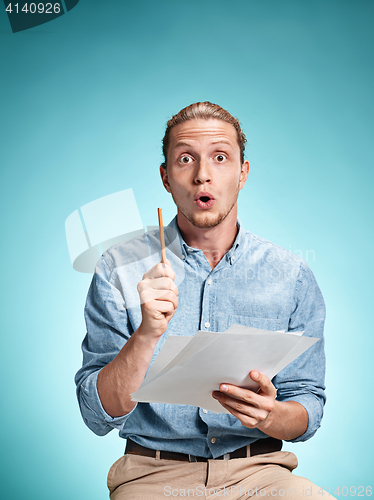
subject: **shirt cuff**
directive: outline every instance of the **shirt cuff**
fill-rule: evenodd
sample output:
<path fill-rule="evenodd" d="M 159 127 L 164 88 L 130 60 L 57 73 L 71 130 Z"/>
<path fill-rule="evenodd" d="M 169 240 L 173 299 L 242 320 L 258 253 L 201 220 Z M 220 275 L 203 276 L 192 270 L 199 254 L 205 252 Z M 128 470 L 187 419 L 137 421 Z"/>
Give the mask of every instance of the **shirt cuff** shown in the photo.
<path fill-rule="evenodd" d="M 87 406 L 90 411 L 94 413 L 99 420 L 105 422 L 114 428 L 121 429 L 126 421 L 134 411 L 137 405 L 128 413 L 124 415 L 117 417 L 113 417 L 108 414 L 104 409 L 101 402 L 98 392 L 97 387 L 97 380 L 100 370 L 97 370 L 89 375 L 82 384 L 81 389 L 81 393 L 83 397 L 85 406 Z"/>
<path fill-rule="evenodd" d="M 277 399 L 280 401 L 295 401 L 301 404 L 306 410 L 308 414 L 308 425 L 305 433 L 298 437 L 294 439 L 290 440 L 285 440 L 291 442 L 300 442 L 305 441 L 312 437 L 318 429 L 320 427 L 323 414 L 323 406 L 317 398 L 311 394 L 300 394 L 302 395 L 297 395 L 287 398 Z"/>

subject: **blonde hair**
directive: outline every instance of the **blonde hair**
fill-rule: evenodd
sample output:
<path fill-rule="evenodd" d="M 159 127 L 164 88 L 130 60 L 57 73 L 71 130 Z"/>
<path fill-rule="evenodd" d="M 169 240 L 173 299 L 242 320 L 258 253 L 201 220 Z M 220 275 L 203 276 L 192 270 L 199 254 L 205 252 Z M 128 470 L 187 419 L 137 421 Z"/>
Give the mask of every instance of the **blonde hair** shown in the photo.
<path fill-rule="evenodd" d="M 244 163 L 244 154 L 246 139 L 246 137 L 241 128 L 239 121 L 223 108 L 207 101 L 205 102 L 200 102 L 194 103 L 184 108 L 175 115 L 167 122 L 167 126 L 162 143 L 162 147 L 164 159 L 162 166 L 166 169 L 167 161 L 167 152 L 169 145 L 171 129 L 177 125 L 193 119 L 216 119 L 224 121 L 233 125 L 237 133 L 238 143 L 240 149 L 241 163 Z"/>

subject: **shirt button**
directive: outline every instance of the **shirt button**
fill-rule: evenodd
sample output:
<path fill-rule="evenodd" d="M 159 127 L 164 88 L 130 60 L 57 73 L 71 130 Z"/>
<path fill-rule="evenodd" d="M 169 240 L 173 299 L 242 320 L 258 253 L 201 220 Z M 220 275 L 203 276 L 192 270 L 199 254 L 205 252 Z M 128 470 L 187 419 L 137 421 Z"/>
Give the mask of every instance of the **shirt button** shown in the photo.
<path fill-rule="evenodd" d="M 211 285 L 212 283 L 212 279 L 208 279 L 207 282 L 208 285 Z"/>
<path fill-rule="evenodd" d="M 210 327 L 210 323 L 208 322 L 207 322 L 204 324 L 205 328 L 209 328 Z"/>
<path fill-rule="evenodd" d="M 208 411 L 206 409 L 202 409 L 203 413 L 206 414 L 207 414 Z"/>
<path fill-rule="evenodd" d="M 232 256 L 232 261 L 235 261 L 235 256 Z"/>
<path fill-rule="evenodd" d="M 186 257 L 183 253 L 182 258 L 183 261 L 184 259 L 185 261 Z"/>
<path fill-rule="evenodd" d="M 211 438 L 211 442 L 213 445 L 216 441 L 216 438 L 212 437 L 214 438 Z"/>

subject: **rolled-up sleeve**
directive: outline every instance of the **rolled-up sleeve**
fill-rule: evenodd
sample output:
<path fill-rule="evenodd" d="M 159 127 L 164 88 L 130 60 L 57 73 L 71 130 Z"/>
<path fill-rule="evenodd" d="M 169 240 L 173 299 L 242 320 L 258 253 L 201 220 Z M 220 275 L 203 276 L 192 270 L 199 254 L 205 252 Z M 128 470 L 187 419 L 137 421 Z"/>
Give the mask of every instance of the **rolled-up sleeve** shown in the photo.
<path fill-rule="evenodd" d="M 133 411 L 125 415 L 117 417 L 111 417 L 103 408 L 97 389 L 97 380 L 100 370 L 115 358 L 130 336 L 132 332 L 123 297 L 119 288 L 116 284 L 116 272 L 109 255 L 105 253 L 96 267 L 87 298 L 85 309 L 85 317 L 87 332 L 82 344 L 83 361 L 82 367 L 77 373 L 75 377 L 79 407 L 85 424 L 96 434 L 102 436 L 108 433 L 114 428 L 121 429 Z"/>
<path fill-rule="evenodd" d="M 98 370 L 89 375 L 80 386 L 79 390 L 77 394 L 80 408 L 83 419 L 87 426 L 96 434 L 100 436 L 106 435 L 109 432 L 114 428 L 120 430 L 135 409 L 135 408 L 129 413 L 125 415 L 117 417 L 112 417 L 106 413 L 102 405 L 97 389 L 97 378 L 100 370 Z"/>
<path fill-rule="evenodd" d="M 278 374 L 273 381 L 277 389 L 277 401 L 296 401 L 303 405 L 308 414 L 308 426 L 304 434 L 290 442 L 305 441 L 312 437 L 320 426 L 323 414 L 323 410 L 326 399 L 325 390 L 325 365 L 324 338 L 323 334 L 325 317 L 325 303 L 313 273 L 303 260 L 300 267 L 295 286 L 295 300 L 296 306 L 290 318 L 288 332 L 304 331 L 304 336 L 314 337 L 320 339 L 315 344 Z"/>

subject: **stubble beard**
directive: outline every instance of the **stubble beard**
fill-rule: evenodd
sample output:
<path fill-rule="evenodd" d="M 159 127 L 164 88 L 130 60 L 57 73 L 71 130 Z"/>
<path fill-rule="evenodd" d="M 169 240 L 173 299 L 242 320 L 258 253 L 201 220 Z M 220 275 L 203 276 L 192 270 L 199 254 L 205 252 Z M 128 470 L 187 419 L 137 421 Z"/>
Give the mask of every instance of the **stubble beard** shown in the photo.
<path fill-rule="evenodd" d="M 202 217 L 199 217 L 200 214 L 195 214 L 189 212 L 179 205 L 172 194 L 173 199 L 180 213 L 182 213 L 187 220 L 197 228 L 212 228 L 218 226 L 231 212 L 237 202 L 239 191 L 238 187 L 235 198 L 232 204 L 229 209 L 221 212 L 217 214 L 217 216 L 213 218 L 209 216 L 209 212 L 208 214 L 201 213 Z"/>

